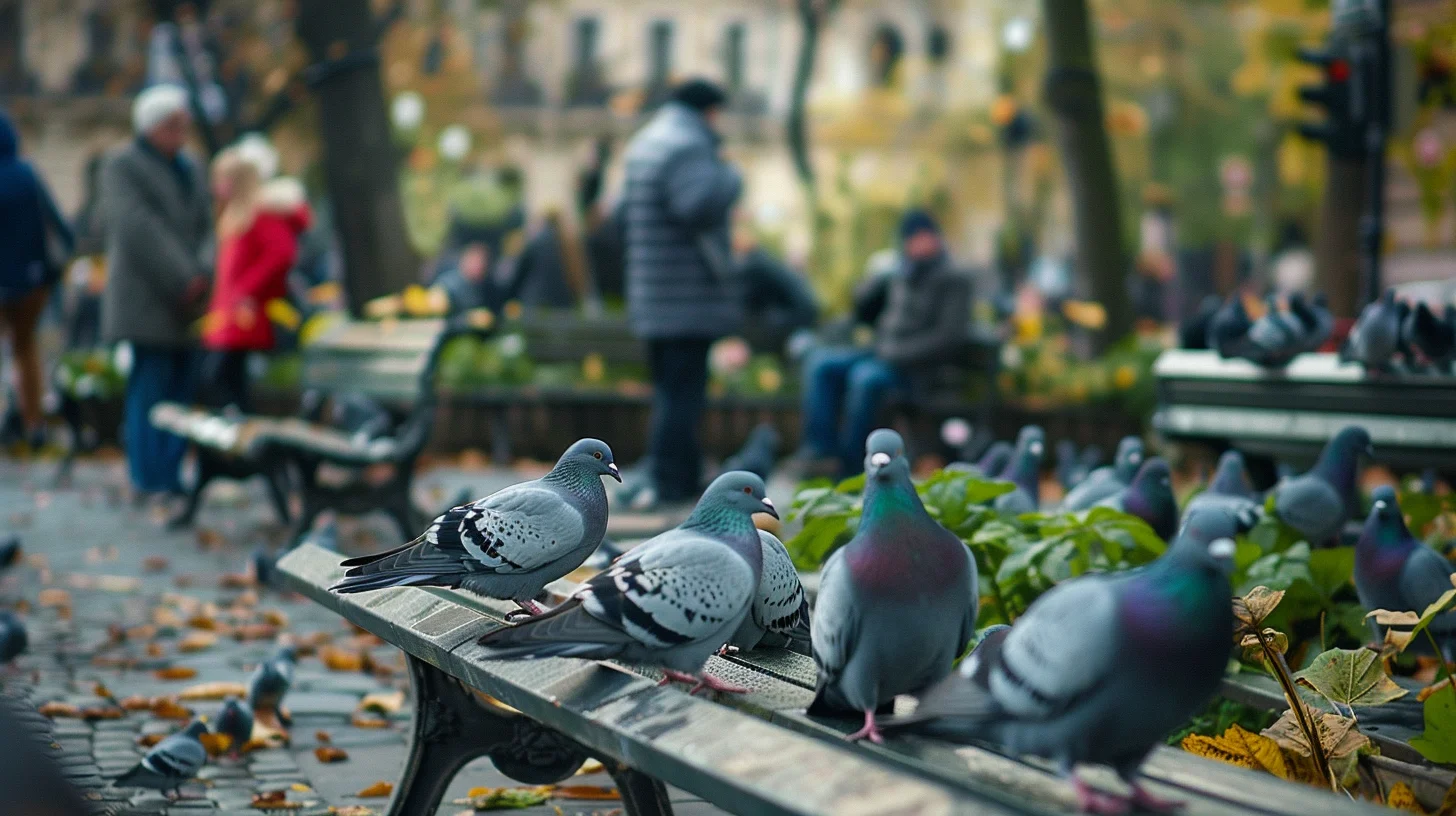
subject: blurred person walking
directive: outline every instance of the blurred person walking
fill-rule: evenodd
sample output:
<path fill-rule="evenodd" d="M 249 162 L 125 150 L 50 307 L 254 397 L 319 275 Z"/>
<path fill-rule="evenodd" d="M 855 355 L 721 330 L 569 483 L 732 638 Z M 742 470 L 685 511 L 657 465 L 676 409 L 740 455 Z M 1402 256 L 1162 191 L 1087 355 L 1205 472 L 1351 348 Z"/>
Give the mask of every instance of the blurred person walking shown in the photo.
<path fill-rule="evenodd" d="M 302 185 L 295 179 L 283 177 L 264 181 L 265 170 L 243 150 L 233 146 L 214 158 L 211 175 L 213 197 L 219 213 L 216 229 L 218 244 L 215 281 L 204 326 L 203 343 L 207 351 L 201 378 L 209 395 L 208 402 L 216 407 L 233 406 L 244 412 L 251 411 L 248 360 L 251 353 L 272 351 L 276 343 L 268 303 L 288 296 L 287 277 L 298 256 L 299 239 L 312 220 Z"/>
<path fill-rule="evenodd" d="M 74 218 L 75 248 L 76 259 L 68 269 L 68 289 L 65 316 L 67 349 L 90 349 L 101 345 L 101 326 L 102 298 L 106 280 L 104 223 L 100 203 L 100 178 L 105 159 L 105 152 L 97 151 L 88 158 L 84 174 L 82 203 Z"/>
<path fill-rule="evenodd" d="M 626 273 L 629 320 L 635 334 L 646 341 L 654 391 L 648 448 L 657 503 L 682 503 L 696 498 L 701 488 L 702 466 L 698 426 L 706 405 L 709 344 L 740 329 L 744 304 L 731 259 L 729 218 L 743 186 L 739 172 L 720 156 L 720 138 L 713 126 L 727 98 L 723 90 L 710 82 L 696 78 L 680 84 L 647 125 L 635 135 L 626 151 Z"/>
<path fill-rule="evenodd" d="M 35 168 L 19 157 L 19 136 L 9 117 L 0 110 L 0 331 L 9 338 L 16 371 L 16 391 L 24 430 L 32 450 L 43 448 L 46 440 L 42 408 L 43 382 L 40 356 L 35 329 L 52 286 L 60 279 L 74 244 L 73 234 Z"/>
<path fill-rule="evenodd" d="M 108 157 L 101 176 L 101 208 L 106 227 L 107 282 L 103 302 L 103 335 L 107 342 L 128 342 L 133 350 L 125 403 L 124 436 L 131 480 L 139 495 L 181 492 L 179 467 L 186 448 L 183 439 L 153 428 L 148 417 L 153 406 L 162 401 L 190 402 L 195 382 L 194 342 L 190 323 L 200 315 L 208 289 L 210 264 L 204 256 L 211 231 L 211 213 L 206 176 L 184 150 L 191 122 L 185 90 L 162 84 L 143 91 L 133 103 L 132 118 L 136 138 Z"/>

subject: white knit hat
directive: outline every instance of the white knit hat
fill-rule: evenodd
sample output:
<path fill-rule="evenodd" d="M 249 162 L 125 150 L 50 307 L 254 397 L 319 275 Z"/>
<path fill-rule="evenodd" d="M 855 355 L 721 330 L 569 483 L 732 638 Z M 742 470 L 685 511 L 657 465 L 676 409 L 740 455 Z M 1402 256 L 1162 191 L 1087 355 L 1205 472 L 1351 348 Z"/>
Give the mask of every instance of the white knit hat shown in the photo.
<path fill-rule="evenodd" d="M 148 133 L 175 113 L 188 111 L 188 95 L 184 89 L 177 85 L 160 84 L 147 88 L 136 97 L 132 109 L 132 121 L 134 132 L 139 135 Z"/>

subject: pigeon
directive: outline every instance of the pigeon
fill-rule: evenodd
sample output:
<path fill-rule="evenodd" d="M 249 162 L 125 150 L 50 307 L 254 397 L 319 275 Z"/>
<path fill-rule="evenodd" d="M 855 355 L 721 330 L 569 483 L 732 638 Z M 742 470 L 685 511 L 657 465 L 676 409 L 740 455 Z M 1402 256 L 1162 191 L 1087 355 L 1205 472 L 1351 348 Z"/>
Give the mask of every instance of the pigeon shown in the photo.
<path fill-rule="evenodd" d="M 1215 350 L 1224 358 L 1231 357 L 1234 345 L 1245 337 L 1252 325 L 1252 321 L 1245 308 L 1241 294 L 1235 293 L 1213 316 L 1208 325 L 1207 347 Z"/>
<path fill-rule="evenodd" d="M 1143 463 L 1144 451 L 1142 439 L 1135 436 L 1127 436 L 1120 441 L 1116 451 L 1113 464 L 1093 470 L 1085 480 L 1071 489 L 1064 498 L 1060 509 L 1075 511 L 1088 509 L 1105 499 L 1118 493 L 1130 483 Z"/>
<path fill-rule="evenodd" d="M 28 648 L 28 635 L 27 630 L 22 621 L 12 612 L 8 610 L 0 610 L 0 664 L 9 664 Z"/>
<path fill-rule="evenodd" d="M 1367 369 L 1387 370 L 1400 342 L 1401 330 L 1400 310 L 1395 300 L 1395 289 L 1387 289 L 1380 300 L 1368 304 L 1361 312 L 1339 354 L 1341 362 L 1358 362 Z"/>
<path fill-rule="evenodd" d="M 1305 332 L 1305 340 L 1300 351 L 1309 352 L 1316 352 L 1328 341 L 1333 332 L 1334 318 L 1328 307 L 1328 298 L 1323 292 L 1317 293 L 1309 302 L 1305 301 L 1302 293 L 1297 292 L 1289 296 L 1289 310 L 1301 323 Z"/>
<path fill-rule="evenodd" d="M 1039 508 L 1040 490 L 1040 473 L 1044 452 L 1044 431 L 1037 425 L 1027 425 L 1019 432 L 1015 451 L 1011 460 L 997 478 L 1011 481 L 1015 486 L 1014 490 L 996 497 L 993 502 L 993 507 L 1000 512 L 1015 514 L 1035 512 Z"/>
<path fill-rule="evenodd" d="M 19 564 L 22 553 L 22 542 L 19 535 L 11 535 L 0 542 L 0 572 Z"/>
<path fill-rule="evenodd" d="M 1210 348 L 1208 338 L 1210 325 L 1224 303 L 1216 294 L 1205 295 L 1191 316 L 1180 322 L 1178 329 L 1179 348 L 1186 350 L 1204 350 Z"/>
<path fill-rule="evenodd" d="M 609 538 L 604 538 L 592 555 L 584 562 L 584 566 L 600 571 L 605 569 L 626 551 Z"/>
<path fill-rule="evenodd" d="M 1373 504 L 1355 548 L 1354 578 L 1358 599 L 1368 612 L 1378 609 L 1419 613 L 1452 588 L 1453 566 L 1450 561 L 1414 537 L 1407 527 L 1394 490 L 1388 486 L 1380 486 L 1372 492 Z M 1439 614 L 1429 625 L 1445 659 L 1450 662 L 1456 655 L 1456 611 Z M 1383 627 L 1372 621 L 1376 642 L 1384 642 Z M 1419 642 L 1412 647 L 1419 649 L 1423 644 Z"/>
<path fill-rule="evenodd" d="M 752 472 L 766 481 L 771 477 L 780 441 L 779 435 L 774 426 L 768 423 L 761 423 L 752 430 L 743 447 L 723 462 L 723 471 L 738 470 Z"/>
<path fill-rule="evenodd" d="M 1170 541 L 1178 528 L 1178 504 L 1171 486 L 1171 474 L 1168 464 L 1158 456 L 1145 461 L 1132 481 L 1124 490 L 1100 502 L 1098 506 L 1109 507 L 1135 516 L 1146 521 L 1156 534 L 1165 541 Z"/>
<path fill-rule="evenodd" d="M 995 478 L 1005 470 L 1015 449 L 1010 443 L 1003 440 L 996 440 L 990 444 L 979 460 L 975 463 L 956 462 L 947 467 L 947 470 L 970 473 L 981 478 Z"/>
<path fill-rule="evenodd" d="M 401 547 L 386 552 L 342 561 L 346 577 L 332 589 L 345 594 L 397 586 L 463 587 L 486 597 L 513 601 L 534 616 L 544 612 L 534 599 L 546 585 L 577 569 L 593 553 L 605 534 L 608 514 L 607 496 L 600 477 L 621 478 L 610 448 L 599 440 L 586 438 L 569 447 L 549 473 L 537 480 L 512 485 L 473 503 L 461 505 L 439 516 L 421 536 Z"/>
<path fill-rule="evenodd" d="M 337 553 L 339 549 L 339 532 L 336 518 L 331 514 L 315 526 L 310 534 L 309 541 L 314 544 L 326 550 Z"/>
<path fill-rule="evenodd" d="M 1179 804 L 1157 800 L 1142 785 L 1136 773 L 1146 757 L 1216 693 L 1226 669 L 1234 623 L 1230 582 L 1236 521 L 1222 512 L 1204 512 L 1190 516 L 1166 553 L 1151 565 L 1129 572 L 1090 574 L 1062 583 L 1041 596 L 1011 627 L 990 633 L 952 675 L 920 697 L 914 713 L 886 722 L 887 729 L 922 731 L 957 742 L 990 742 L 1016 754 L 1032 754 L 1051 759 L 1075 788 L 1082 811 L 1121 814 L 1131 807 L 1168 812 Z M 1079 763 L 1109 764 L 1132 789 L 1127 800 L 1091 789 L 1073 773 Z"/>
<path fill-rule="evenodd" d="M 242 747 L 251 739 L 254 723 L 254 714 L 248 704 L 230 695 L 225 700 L 215 719 L 214 731 L 229 737 L 229 754 L 234 758 L 241 756 Z"/>
<path fill-rule="evenodd" d="M 1286 524 L 1300 533 L 1313 545 L 1323 544 L 1336 537 L 1356 510 L 1356 489 L 1360 454 L 1372 453 L 1370 436 L 1362 426 L 1346 426 L 1327 443 L 1315 465 L 1309 472 L 1280 483 L 1275 489 L 1275 515 Z"/>
<path fill-rule="evenodd" d="M 1057 444 L 1057 463 L 1056 472 L 1058 480 L 1064 490 L 1069 490 L 1086 479 L 1092 471 L 1101 465 L 1103 451 L 1096 445 L 1089 445 L 1079 452 L 1073 440 L 1064 439 Z"/>
<path fill-rule="evenodd" d="M 763 552 L 762 573 L 749 613 L 729 642 L 730 646 L 746 651 L 762 646 L 787 647 L 791 641 L 808 642 L 810 638 L 810 608 L 807 595 L 792 561 L 782 542 L 770 532 L 760 530 L 758 534 Z"/>
<path fill-rule="evenodd" d="M 472 502 L 477 494 L 473 487 L 469 486 L 465 486 L 456 491 L 456 492 L 445 509 L 446 512 L 458 506 Z"/>
<path fill-rule="evenodd" d="M 896 695 L 924 690 L 945 677 L 973 637 L 979 598 L 977 568 L 967 546 L 928 515 L 913 486 L 901 436 L 882 428 L 869 436 L 862 518 L 854 538 L 830 556 L 823 569 L 812 622 L 812 652 L 819 672 L 816 695 L 807 713 L 818 716 L 863 713 L 863 727 L 846 738 L 884 742 L 875 717 Z"/>
<path fill-rule="evenodd" d="M 258 713 L 270 712 L 281 716 L 281 704 L 291 685 L 296 664 L 296 649 L 291 645 L 285 645 L 280 647 L 269 657 L 259 664 L 250 678 L 248 696 L 248 704 L 252 711 Z"/>
<path fill-rule="evenodd" d="M 200 720 L 193 720 L 185 729 L 164 739 L 149 750 L 138 764 L 115 779 L 113 785 L 120 787 L 133 787 L 172 792 L 174 796 L 180 793 L 180 787 L 195 776 L 206 763 L 208 753 L 198 737 L 207 732 L 207 725 Z"/>
<path fill-rule="evenodd" d="M 730 471 L 713 480 L 692 512 L 680 526 L 648 540 L 625 554 L 609 569 L 587 580 L 568 600 L 543 615 L 487 633 L 478 641 L 493 660 L 561 656 L 594 659 L 617 659 L 663 667 L 664 682 L 692 683 L 691 694 L 705 689 L 738 694 L 748 691 L 702 671 L 706 660 L 735 634 L 748 616 L 763 574 L 763 545 L 751 517 L 757 512 L 779 517 L 760 477 L 743 471 Z"/>
<path fill-rule="evenodd" d="M 1427 304 L 1422 302 L 1417 304 L 1402 325 L 1402 335 L 1407 345 L 1417 351 L 1424 360 L 1441 372 L 1450 372 L 1452 360 L 1456 358 L 1456 307 L 1447 304 L 1443 317 L 1437 317 Z"/>
<path fill-rule="evenodd" d="M 1267 302 L 1267 312 L 1252 324 L 1243 338 L 1231 341 L 1224 346 L 1228 353 L 1222 356 L 1242 358 L 1263 367 L 1276 368 L 1283 367 L 1305 349 L 1310 338 L 1308 334 L 1316 328 L 1312 325 L 1306 327 L 1294 313 L 1280 310 L 1275 299 L 1271 297 Z"/>
<path fill-rule="evenodd" d="M 271 584 L 276 561 L 275 557 L 262 547 L 258 547 L 250 554 L 249 561 L 246 568 L 252 575 L 255 582 L 263 587 Z"/>
<path fill-rule="evenodd" d="M 1228 450 L 1220 458 L 1213 478 L 1205 490 L 1192 498 L 1188 503 L 1185 513 L 1192 513 L 1199 510 L 1218 508 L 1240 521 L 1240 533 L 1251 529 L 1258 521 L 1262 514 L 1263 505 L 1254 499 L 1245 474 L 1243 455 L 1236 450 Z"/>

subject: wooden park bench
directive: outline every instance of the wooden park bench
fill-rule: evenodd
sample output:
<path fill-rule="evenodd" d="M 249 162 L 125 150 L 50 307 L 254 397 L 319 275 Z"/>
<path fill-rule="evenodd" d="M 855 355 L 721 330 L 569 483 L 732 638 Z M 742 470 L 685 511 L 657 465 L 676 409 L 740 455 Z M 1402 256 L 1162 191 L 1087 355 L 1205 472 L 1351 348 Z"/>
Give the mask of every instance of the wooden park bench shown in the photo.
<path fill-rule="evenodd" d="M 277 563 L 283 583 L 406 651 L 417 706 L 409 755 L 389 813 L 398 816 L 434 813 L 453 776 L 470 760 L 487 754 L 502 772 L 529 785 L 566 780 L 589 757 L 600 759 L 616 781 L 627 815 L 670 815 L 666 785 L 677 787 L 731 812 L 753 814 L 1059 814 L 1075 810 L 1075 796 L 1046 763 L 914 736 L 897 737 L 884 746 L 845 743 L 842 737 L 860 723 L 809 718 L 803 713 L 814 694 L 814 665 L 808 657 L 770 648 L 711 660 L 708 670 L 753 692 L 711 700 L 657 684 L 659 673 L 639 666 L 558 658 L 534 661 L 486 660 L 476 639 L 502 624 L 512 605 L 457 591 L 404 587 L 342 597 L 328 591 L 343 575 L 338 554 L 306 542 Z M 1385 812 L 1374 806 L 1170 749 L 1158 749 L 1144 769 L 1155 794 L 1188 800 L 1187 815 L 1240 814 L 1352 816 Z M 1117 784 L 1107 769 L 1083 769 L 1094 784 Z M 549 589 L 558 594 L 570 592 L 572 585 L 560 581 Z"/>
<path fill-rule="evenodd" d="M 1449 480 L 1456 472 L 1456 377 L 1426 374 L 1368 374 L 1357 364 L 1341 364 L 1334 354 L 1306 354 L 1296 357 L 1285 370 L 1266 370 L 1246 361 L 1221 359 L 1214 351 L 1167 350 L 1153 366 L 1159 398 L 1153 426 L 1168 439 L 1203 443 L 1220 450 L 1233 446 L 1244 452 L 1251 477 L 1261 489 L 1274 484 L 1276 459 L 1303 466 L 1313 461 L 1326 441 L 1345 425 L 1361 425 L 1370 432 L 1379 462 L 1399 470 L 1416 471 L 1433 467 Z"/>

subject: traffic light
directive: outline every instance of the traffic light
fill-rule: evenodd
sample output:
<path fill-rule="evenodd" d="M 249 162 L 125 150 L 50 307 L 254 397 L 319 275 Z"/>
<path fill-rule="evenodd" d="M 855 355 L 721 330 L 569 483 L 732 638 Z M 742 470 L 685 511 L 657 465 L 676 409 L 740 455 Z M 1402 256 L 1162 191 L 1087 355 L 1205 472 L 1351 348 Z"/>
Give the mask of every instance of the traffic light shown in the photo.
<path fill-rule="evenodd" d="M 1356 158 L 1362 155 L 1365 147 L 1362 96 L 1355 77 L 1352 61 L 1343 49 L 1314 50 L 1300 48 L 1296 55 L 1300 61 L 1317 66 L 1323 74 L 1323 84 L 1301 86 L 1297 92 L 1301 99 L 1324 108 L 1326 115 L 1324 123 L 1300 123 L 1297 131 L 1306 138 L 1323 142 L 1332 154 L 1345 158 Z"/>

